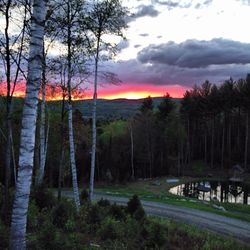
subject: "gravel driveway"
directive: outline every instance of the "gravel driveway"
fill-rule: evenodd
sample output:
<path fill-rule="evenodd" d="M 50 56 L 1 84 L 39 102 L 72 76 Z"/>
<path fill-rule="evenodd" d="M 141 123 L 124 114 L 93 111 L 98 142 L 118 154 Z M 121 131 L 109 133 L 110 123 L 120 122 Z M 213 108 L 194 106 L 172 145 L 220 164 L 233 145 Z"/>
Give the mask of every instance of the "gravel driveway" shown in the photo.
<path fill-rule="evenodd" d="M 250 245 L 250 223 L 235 219 L 226 217 L 212 213 L 207 212 L 189 208 L 147 201 L 141 201 L 144 209 L 146 213 L 150 215 L 159 216 L 165 218 L 169 218 L 182 223 L 191 224 L 210 231 L 227 236 L 229 236 L 241 241 L 249 245 Z M 129 198 L 122 197 L 118 197 L 106 194 L 100 193 L 94 193 L 94 200 L 106 199 L 114 203 L 114 202 L 121 205 L 125 205 Z M 68 192 L 62 192 L 64 196 L 70 197 L 74 196 L 72 192 L 66 191 Z"/>

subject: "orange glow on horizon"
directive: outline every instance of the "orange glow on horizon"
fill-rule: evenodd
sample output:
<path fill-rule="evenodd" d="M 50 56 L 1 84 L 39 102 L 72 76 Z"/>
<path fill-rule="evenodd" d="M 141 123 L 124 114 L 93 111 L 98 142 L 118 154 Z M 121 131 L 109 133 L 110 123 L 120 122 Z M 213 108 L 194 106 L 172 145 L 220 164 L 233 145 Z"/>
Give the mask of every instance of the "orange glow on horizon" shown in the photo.
<path fill-rule="evenodd" d="M 117 86 L 109 86 L 109 87 L 105 89 L 105 88 L 100 89 L 98 93 L 98 98 L 113 99 L 123 98 L 130 99 L 140 99 L 145 98 L 149 96 L 154 97 L 163 97 L 167 92 L 169 93 L 171 97 L 178 98 L 182 98 L 187 88 L 184 87 L 179 85 L 159 86 L 144 84 L 146 85 L 136 85 L 138 84 L 129 85 L 123 84 L 125 85 Z"/>
<path fill-rule="evenodd" d="M 117 99 L 121 98 L 132 99 L 140 99 L 145 98 L 149 96 L 154 97 L 162 97 L 168 92 L 171 97 L 178 98 L 182 98 L 187 88 L 179 85 L 158 86 L 146 84 L 142 85 L 134 84 L 124 84 L 119 86 L 113 85 L 109 85 L 106 87 L 99 87 L 98 94 L 98 99 Z M 62 89 L 58 86 L 46 86 L 46 101 L 57 101 L 63 99 L 62 94 Z M 78 100 L 91 99 L 93 95 L 91 91 L 84 91 L 80 89 L 75 89 L 77 90 L 72 90 L 72 100 L 74 101 Z M 24 81 L 17 83 L 13 97 L 25 98 L 25 93 L 26 85 Z M 0 95 L 6 95 L 6 83 L 0 83 Z M 40 97 L 41 99 L 41 92 Z"/>

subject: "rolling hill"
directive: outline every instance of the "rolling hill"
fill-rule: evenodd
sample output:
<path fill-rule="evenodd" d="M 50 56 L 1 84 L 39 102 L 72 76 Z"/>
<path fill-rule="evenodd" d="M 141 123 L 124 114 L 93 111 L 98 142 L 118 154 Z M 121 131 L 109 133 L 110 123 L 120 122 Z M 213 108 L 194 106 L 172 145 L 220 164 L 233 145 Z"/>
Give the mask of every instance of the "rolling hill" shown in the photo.
<path fill-rule="evenodd" d="M 109 119 L 126 118 L 124 119 L 134 116 L 139 110 L 140 106 L 141 106 L 144 99 L 138 99 L 134 100 L 128 99 L 118 99 L 110 100 L 102 99 L 98 99 L 97 104 L 97 117 L 100 118 L 111 118 Z M 83 115 L 84 118 L 89 118 L 93 115 L 91 115 L 92 109 L 92 100 L 84 100 L 80 101 L 75 101 L 74 104 L 74 109 L 78 109 Z M 163 97 L 155 97 L 157 98 L 152 98 L 153 100 L 154 107 L 156 108 L 159 104 L 162 101 Z M 180 100 L 181 99 L 173 99 L 179 104 Z"/>

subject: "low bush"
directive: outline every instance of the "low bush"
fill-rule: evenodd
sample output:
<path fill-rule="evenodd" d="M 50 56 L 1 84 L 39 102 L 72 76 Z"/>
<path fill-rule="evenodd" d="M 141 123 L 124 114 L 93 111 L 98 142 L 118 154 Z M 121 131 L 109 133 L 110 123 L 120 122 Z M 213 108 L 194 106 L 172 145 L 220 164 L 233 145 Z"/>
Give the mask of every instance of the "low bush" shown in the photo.
<path fill-rule="evenodd" d="M 128 201 L 127 206 L 127 212 L 131 215 L 133 215 L 136 211 L 138 208 L 142 208 L 141 202 L 140 201 L 137 195 L 133 195 L 133 197 Z"/>
<path fill-rule="evenodd" d="M 100 198 L 102 199 L 98 201 L 97 204 L 102 207 L 109 207 L 110 205 L 110 201 L 106 199 Z"/>
<path fill-rule="evenodd" d="M 168 237 L 168 228 L 165 226 L 155 222 L 148 222 L 144 224 L 144 230 L 147 232 L 146 235 L 144 242 L 145 242 L 146 248 L 153 249 L 160 249 L 167 243 Z"/>
<path fill-rule="evenodd" d="M 98 227 L 100 226 L 101 222 L 104 218 L 105 216 L 103 208 L 99 207 L 97 204 L 93 204 L 88 208 L 86 218 L 86 223 L 89 230 L 89 232 L 95 232 Z"/>
<path fill-rule="evenodd" d="M 123 239 L 123 232 L 122 227 L 119 221 L 115 220 L 115 219 L 110 217 L 106 217 L 103 221 L 100 227 L 97 232 L 97 236 L 103 241 L 119 239 Z"/>
<path fill-rule="evenodd" d="M 84 188 L 80 194 L 80 200 L 81 204 L 84 204 L 89 202 L 89 194 L 87 190 L 85 189 Z"/>
<path fill-rule="evenodd" d="M 109 206 L 108 215 L 110 215 L 112 217 L 117 220 L 124 220 L 126 219 L 126 215 L 124 207 L 114 204 Z"/>
<path fill-rule="evenodd" d="M 60 228 L 65 228 L 63 227 L 68 224 L 66 224 L 70 219 L 74 219 L 76 215 L 76 212 L 74 207 L 72 203 L 66 200 L 61 200 L 53 209 L 51 214 L 52 216 L 52 223 L 56 226 Z"/>
<path fill-rule="evenodd" d="M 32 230 L 31 231 L 38 229 L 36 228 L 39 228 L 39 217 L 40 213 L 39 209 L 34 200 L 30 200 L 28 212 L 27 219 L 27 226 L 28 230 Z"/>
<path fill-rule="evenodd" d="M 31 193 L 31 199 L 33 199 L 34 200 L 36 204 L 39 208 L 41 210 L 45 208 L 47 209 L 51 209 L 53 207 L 57 204 L 57 200 L 51 192 L 43 186 L 39 186 L 34 188 Z"/>

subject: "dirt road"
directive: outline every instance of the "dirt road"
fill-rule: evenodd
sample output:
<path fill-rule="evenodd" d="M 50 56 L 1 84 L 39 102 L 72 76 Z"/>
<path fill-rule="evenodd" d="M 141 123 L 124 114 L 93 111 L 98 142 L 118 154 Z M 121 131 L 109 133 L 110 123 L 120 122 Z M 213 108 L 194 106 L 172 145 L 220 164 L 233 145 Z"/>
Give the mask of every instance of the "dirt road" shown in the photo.
<path fill-rule="evenodd" d="M 152 215 L 159 216 L 165 218 L 169 218 L 174 220 L 178 222 L 195 225 L 201 228 L 206 229 L 212 232 L 232 237 L 245 243 L 250 246 L 250 223 L 235 219 L 230 218 L 207 212 L 189 208 L 165 204 L 157 203 L 158 202 L 141 201 L 144 209 L 148 215 Z M 122 197 L 118 197 L 106 194 L 100 193 L 94 193 L 94 200 L 100 200 L 101 198 L 109 200 L 118 204 L 125 205 L 129 198 Z M 65 192 L 64 195 L 72 198 L 72 192 Z"/>

